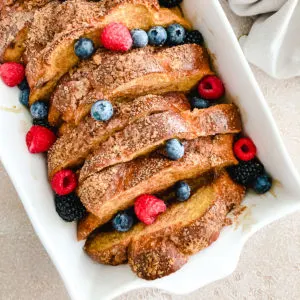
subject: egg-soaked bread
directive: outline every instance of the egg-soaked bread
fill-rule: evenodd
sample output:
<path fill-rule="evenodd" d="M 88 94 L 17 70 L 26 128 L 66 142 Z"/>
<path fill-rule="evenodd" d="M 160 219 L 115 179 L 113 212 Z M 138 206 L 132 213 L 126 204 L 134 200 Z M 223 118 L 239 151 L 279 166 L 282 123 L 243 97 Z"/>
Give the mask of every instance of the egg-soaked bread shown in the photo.
<path fill-rule="evenodd" d="M 152 114 L 167 111 L 185 111 L 190 109 L 190 105 L 184 94 L 178 93 L 169 93 L 162 96 L 150 95 L 139 97 L 131 102 L 123 103 L 116 103 L 114 106 L 114 116 L 107 122 L 100 122 L 95 120 L 89 116 L 82 120 L 78 126 L 70 130 L 57 140 L 48 153 L 48 174 L 50 179 L 57 172 L 65 168 L 76 167 L 83 163 L 86 157 L 103 142 L 116 132 L 121 130 L 130 124 L 140 119 Z"/>
<path fill-rule="evenodd" d="M 146 279 L 154 279 L 165 276 L 179 269 L 187 261 L 189 256 L 199 251 L 208 246 L 217 239 L 218 235 L 224 224 L 227 213 L 235 206 L 239 205 L 244 195 L 244 188 L 234 183 L 225 172 L 219 176 L 209 185 L 199 188 L 187 201 L 175 203 L 169 206 L 165 213 L 159 216 L 153 224 L 147 226 L 141 223 L 134 226 L 130 231 L 122 233 L 114 231 L 108 232 L 99 232 L 90 236 L 86 242 L 84 248 L 87 254 L 98 262 L 106 264 L 115 265 L 121 264 L 129 261 L 131 268 L 136 272 L 139 277 Z"/>
<path fill-rule="evenodd" d="M 28 32 L 30 26 L 33 20 L 35 12 L 40 8 L 52 1 L 53 0 L 32 0 L 28 1 L 1 1 L 0 4 L 0 63 L 11 61 L 17 62 L 21 61 L 22 56 L 25 50 L 25 41 L 27 40 Z M 61 2 L 55 1 L 54 0 L 56 6 Z"/>
<path fill-rule="evenodd" d="M 63 77 L 61 81 L 56 88 L 51 99 L 49 117 L 49 122 L 53 125 L 57 125 L 62 120 L 75 124 L 78 124 L 82 118 L 90 112 L 91 105 L 99 99 L 107 99 L 111 101 L 122 101 L 135 98 L 142 95 L 151 94 L 162 94 L 171 91 L 187 92 L 196 85 L 203 76 L 212 73 L 210 69 L 208 56 L 204 49 L 200 46 L 192 44 L 187 44 L 170 48 L 148 47 L 138 49 L 134 49 L 125 53 L 115 52 L 99 49 L 92 59 L 86 61 L 82 61 L 76 69 L 71 71 Z"/>
<path fill-rule="evenodd" d="M 45 31 L 43 22 L 34 23 L 29 33 L 29 37 L 27 44 L 26 58 L 28 62 L 26 69 L 26 74 L 31 91 L 30 96 L 30 102 L 31 104 L 38 100 L 47 99 L 55 87 L 58 80 L 71 68 L 77 64 L 79 60 L 74 51 L 74 44 L 79 38 L 84 37 L 92 39 L 96 47 L 100 47 L 100 34 L 103 28 L 108 24 L 112 22 L 120 22 L 130 29 L 137 28 L 148 29 L 155 25 L 159 25 L 166 26 L 173 23 L 179 23 L 190 29 L 190 24 L 183 18 L 177 10 L 168 9 L 160 7 L 157 0 L 103 0 L 98 2 L 78 0 L 69 0 L 60 5 L 59 10 L 52 13 L 51 28 L 47 25 Z M 42 31 L 48 36 L 42 44 L 39 37 L 43 36 Z M 40 21 L 44 20 L 41 16 Z"/>
<path fill-rule="evenodd" d="M 188 141 L 183 142 L 185 149 L 185 155 L 179 160 L 173 161 L 164 156 L 161 150 L 155 151 L 148 156 L 137 158 L 129 162 L 119 164 L 105 169 L 90 176 L 79 185 L 78 190 L 78 194 L 82 202 L 89 212 L 95 215 L 99 218 L 99 226 L 110 220 L 114 214 L 133 205 L 135 198 L 142 194 L 153 194 L 169 187 L 180 180 L 197 177 L 206 172 L 213 169 L 220 169 L 238 163 L 232 151 L 233 135 L 219 135 L 214 137 L 203 137 Z"/>
<path fill-rule="evenodd" d="M 92 174 L 110 166 L 120 163 L 129 161 L 139 156 L 148 154 L 160 146 L 169 139 L 176 138 L 183 140 L 190 140 L 202 136 L 206 136 L 219 134 L 238 133 L 241 131 L 241 122 L 239 112 L 236 106 L 231 104 L 221 104 L 205 109 L 194 109 L 192 112 L 189 110 L 181 112 L 170 111 L 153 114 L 140 119 L 111 136 L 108 140 L 100 145 L 86 160 L 80 172 L 80 182 Z"/>

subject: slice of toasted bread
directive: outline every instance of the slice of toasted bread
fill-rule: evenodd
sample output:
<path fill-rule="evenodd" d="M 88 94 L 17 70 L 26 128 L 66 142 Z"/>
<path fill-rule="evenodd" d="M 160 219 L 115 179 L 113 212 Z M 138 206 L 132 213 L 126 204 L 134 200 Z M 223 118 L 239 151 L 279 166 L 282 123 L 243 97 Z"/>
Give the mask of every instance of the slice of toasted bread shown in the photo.
<path fill-rule="evenodd" d="M 112 52 L 103 49 L 99 50 L 92 60 L 84 61 L 80 63 L 77 69 L 64 76 L 60 83 L 57 87 L 51 99 L 49 118 L 49 122 L 53 125 L 58 124 L 61 118 L 67 122 L 78 124 L 83 117 L 89 113 L 92 103 L 100 99 L 108 99 L 111 101 L 120 101 L 128 99 L 132 99 L 145 94 L 161 94 L 170 91 L 187 91 L 197 84 L 204 75 L 211 74 L 208 57 L 201 46 L 188 44 L 169 48 L 160 48 L 148 47 L 140 49 L 135 49 L 125 53 Z"/>
<path fill-rule="evenodd" d="M 147 154 L 151 152 L 160 146 L 169 139 L 176 138 L 190 140 L 202 136 L 230 133 L 237 133 L 241 131 L 241 122 L 238 110 L 236 106 L 229 104 L 221 104 L 205 109 L 181 112 L 168 111 L 154 114 L 140 119 L 113 135 L 105 142 L 93 153 L 86 160 L 80 172 L 80 181 L 84 180 L 90 175 L 110 166 L 123 162 L 129 161 L 139 156 Z"/>
<path fill-rule="evenodd" d="M 52 0 L 40 0 L 36 1 L 35 0 L 31 1 L 4 1 L 4 3 L 0 4 L 0 62 L 14 61 L 17 62 L 21 61 L 22 56 L 25 49 L 25 43 L 30 25 L 32 21 L 36 10 L 50 2 Z"/>
<path fill-rule="evenodd" d="M 212 184 L 200 188 L 185 202 L 175 203 L 168 207 L 166 212 L 158 217 L 154 224 L 147 226 L 140 223 L 136 225 L 129 231 L 124 233 L 116 232 L 99 232 L 89 237 L 85 244 L 84 248 L 87 254 L 96 261 L 105 264 L 116 265 L 124 263 L 128 260 L 133 270 L 141 277 L 145 279 L 154 279 L 165 276 L 177 270 L 188 260 L 188 256 L 193 254 L 208 246 L 216 240 L 222 227 L 224 226 L 226 215 L 233 207 L 239 205 L 244 195 L 244 188 L 234 183 L 225 172 L 212 182 Z"/>
<path fill-rule="evenodd" d="M 99 217 L 99 225 L 103 224 L 111 219 L 112 216 L 117 212 L 132 206 L 136 197 L 146 193 L 152 194 L 169 187 L 179 180 L 196 177 L 214 168 L 219 168 L 238 163 L 232 151 L 233 135 L 221 135 L 213 137 L 204 137 L 184 142 L 185 150 L 185 155 L 179 161 L 173 161 L 163 156 L 159 150 L 152 153 L 146 157 L 141 157 L 126 163 L 122 163 L 105 169 L 90 176 L 78 186 L 78 195 L 88 211 Z"/>
<path fill-rule="evenodd" d="M 138 98 L 131 102 L 116 104 L 114 108 L 114 116 L 109 122 L 100 122 L 88 117 L 84 120 L 75 128 L 69 131 L 57 140 L 48 153 L 48 173 L 50 179 L 57 172 L 62 169 L 79 166 L 90 153 L 102 142 L 117 131 L 122 130 L 123 128 L 139 119 L 151 114 L 166 111 L 184 111 L 189 109 L 190 107 L 188 100 L 183 94 L 177 93 L 169 93 L 163 96 L 148 95 Z"/>
<path fill-rule="evenodd" d="M 190 28 L 190 24 L 179 15 L 177 11 L 164 8 L 160 8 L 157 0 L 103 0 L 99 2 L 86 2 L 78 0 L 71 0 L 64 3 L 65 11 L 61 10 L 61 14 L 54 16 L 56 22 L 51 30 L 55 32 L 41 51 L 36 51 L 34 46 L 32 51 L 27 55 L 28 63 L 26 69 L 26 73 L 29 85 L 31 89 L 30 100 L 31 104 L 36 101 L 42 99 L 46 99 L 53 90 L 58 80 L 72 67 L 78 63 L 78 58 L 74 52 L 74 43 L 81 37 L 86 37 L 92 39 L 96 47 L 99 47 L 100 40 L 99 36 L 104 26 L 112 22 L 118 22 L 122 23 L 130 29 L 137 28 L 148 29 L 152 26 L 157 25 L 165 26 L 174 23 L 179 23 L 186 27 Z M 66 26 L 66 20 L 71 22 Z M 30 47 L 29 40 L 27 46 Z M 33 36 L 37 35 L 33 32 Z M 30 37 L 32 32 L 29 32 Z"/>

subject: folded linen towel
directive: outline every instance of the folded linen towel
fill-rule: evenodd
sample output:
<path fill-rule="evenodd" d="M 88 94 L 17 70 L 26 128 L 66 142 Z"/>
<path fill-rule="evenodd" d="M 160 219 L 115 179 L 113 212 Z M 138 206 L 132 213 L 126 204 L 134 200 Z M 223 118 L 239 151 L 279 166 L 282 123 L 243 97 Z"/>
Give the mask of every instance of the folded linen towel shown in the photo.
<path fill-rule="evenodd" d="M 300 0 L 228 0 L 231 8 L 235 13 L 241 16 L 258 16 L 252 27 L 248 35 L 240 39 L 241 45 L 248 61 L 257 66 L 273 77 L 281 79 L 288 78 L 296 76 L 300 76 Z"/>

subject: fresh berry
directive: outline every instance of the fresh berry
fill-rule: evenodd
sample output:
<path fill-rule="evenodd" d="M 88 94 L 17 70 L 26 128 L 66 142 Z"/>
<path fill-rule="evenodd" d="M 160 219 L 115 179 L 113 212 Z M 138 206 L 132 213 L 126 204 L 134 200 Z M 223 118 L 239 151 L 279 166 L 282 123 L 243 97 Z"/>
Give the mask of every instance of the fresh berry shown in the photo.
<path fill-rule="evenodd" d="M 29 98 L 30 90 L 28 89 L 23 89 L 25 90 L 21 90 L 19 96 L 19 102 L 23 105 L 27 107 L 29 107 Z"/>
<path fill-rule="evenodd" d="M 178 6 L 181 2 L 182 3 L 183 0 L 159 0 L 159 4 L 164 7 L 171 8 Z"/>
<path fill-rule="evenodd" d="M 152 27 L 148 32 L 149 44 L 155 46 L 161 46 L 166 43 L 167 37 L 167 33 L 165 29 L 161 26 L 154 26 L 156 27 Z"/>
<path fill-rule="evenodd" d="M 33 119 L 33 125 L 37 125 L 42 126 L 49 129 L 54 132 L 55 132 L 55 128 L 51 126 L 47 120 L 48 119 Z"/>
<path fill-rule="evenodd" d="M 228 168 L 228 171 L 232 179 L 236 182 L 247 187 L 249 187 L 255 180 L 258 176 L 262 175 L 264 171 L 264 167 L 263 166 L 257 159 L 252 159 L 254 160 L 246 161 L 241 161 L 238 165 L 232 166 Z"/>
<path fill-rule="evenodd" d="M 95 120 L 100 121 L 108 121 L 113 115 L 113 107 L 111 103 L 109 101 L 105 100 L 100 100 L 96 102 L 95 102 L 92 107 L 91 110 L 91 115 Z"/>
<path fill-rule="evenodd" d="M 210 100 L 214 100 L 218 99 L 224 95 L 225 91 L 224 86 L 222 82 L 217 76 L 213 75 L 208 75 L 203 78 L 200 82 L 198 86 L 198 92 L 200 96 L 204 99 Z"/>
<path fill-rule="evenodd" d="M 81 59 L 86 59 L 92 56 L 95 50 L 95 48 L 94 44 L 92 40 L 87 38 L 80 38 L 80 39 L 76 41 L 74 47 L 74 51 L 77 57 L 78 57 Z"/>
<path fill-rule="evenodd" d="M 131 29 L 131 34 L 133 42 L 133 47 L 138 48 L 142 48 L 147 46 L 148 44 L 148 36 L 146 32 L 144 30 L 140 29 L 133 29 L 132 31 Z"/>
<path fill-rule="evenodd" d="M 234 151 L 235 155 L 239 160 L 246 161 L 253 160 L 256 155 L 256 147 L 252 140 L 248 138 L 241 138 L 235 142 L 234 147 Z"/>
<path fill-rule="evenodd" d="M 177 139 L 171 139 L 167 141 L 166 144 L 165 148 L 167 157 L 171 159 L 172 160 L 177 160 L 183 157 L 184 153 L 184 147 L 182 143 Z"/>
<path fill-rule="evenodd" d="M 18 88 L 22 91 L 30 88 L 29 87 L 29 86 L 26 78 L 25 77 L 19 85 L 18 83 Z"/>
<path fill-rule="evenodd" d="M 0 68 L 0 76 L 5 84 L 10 87 L 12 87 L 16 86 L 22 82 L 25 76 L 25 70 L 23 65 L 15 62 L 8 62 L 3 64 L 2 64 Z"/>
<path fill-rule="evenodd" d="M 189 199 L 191 192 L 190 186 L 185 182 L 184 181 L 180 181 L 175 184 L 175 192 L 177 200 L 181 201 L 185 201 L 185 200 Z"/>
<path fill-rule="evenodd" d="M 155 220 L 158 215 L 164 212 L 165 212 L 166 208 L 165 202 L 152 195 L 148 194 L 143 194 L 136 199 L 134 206 L 135 213 L 138 219 L 144 223 L 148 225 L 152 224 Z"/>
<path fill-rule="evenodd" d="M 106 48 L 110 50 L 117 51 L 127 51 L 132 47 L 132 43 L 133 43 L 131 35 L 127 27 L 120 23 L 114 23 L 111 23 L 104 28 L 101 34 L 100 41 L 101 39 L 101 44 Z"/>
<path fill-rule="evenodd" d="M 117 231 L 121 232 L 125 232 L 129 230 L 130 230 L 133 225 L 134 221 L 133 216 L 126 212 L 127 211 L 123 211 L 121 212 L 120 212 L 113 218 L 112 223 L 113 228 Z"/>
<path fill-rule="evenodd" d="M 178 45 L 183 44 L 185 36 L 185 29 L 179 24 L 173 24 L 169 26 L 168 26 L 167 30 L 168 42 L 169 45 Z"/>
<path fill-rule="evenodd" d="M 53 177 L 51 181 L 51 185 L 53 190 L 59 195 L 64 195 L 72 193 L 76 188 L 77 186 L 77 180 L 76 175 L 73 171 L 68 169 L 64 169 L 56 173 Z"/>
<path fill-rule="evenodd" d="M 58 214 L 63 220 L 68 222 L 77 221 L 81 219 L 85 216 L 86 212 L 85 208 L 78 197 L 75 193 L 70 193 L 72 194 L 64 195 L 55 195 L 55 205 L 56 211 Z"/>
<path fill-rule="evenodd" d="M 47 117 L 48 113 L 48 106 L 45 102 L 41 101 L 36 101 L 38 102 L 33 103 L 30 108 L 31 116 L 32 114 L 33 119 L 43 119 Z"/>
<path fill-rule="evenodd" d="M 31 127 L 26 136 L 26 142 L 28 149 L 30 153 L 39 153 L 48 151 L 51 146 L 52 146 L 56 139 L 56 137 L 54 133 L 50 130 L 49 129 L 42 126 L 35 125 Z"/>
<path fill-rule="evenodd" d="M 220 232 L 218 231 L 216 231 L 212 233 L 209 239 L 209 245 L 216 241 L 219 237 L 220 236 Z"/>
<path fill-rule="evenodd" d="M 197 30 L 192 30 L 194 31 L 190 31 L 186 32 L 184 43 L 187 44 L 195 44 L 202 45 L 204 41 L 202 34 Z"/>
<path fill-rule="evenodd" d="M 271 189 L 272 185 L 272 178 L 266 174 L 263 174 L 255 179 L 253 183 L 252 187 L 257 194 L 263 194 L 267 192 Z"/>
<path fill-rule="evenodd" d="M 212 101 L 209 101 L 201 98 L 197 96 L 193 96 L 190 100 L 190 102 L 192 109 L 197 108 L 197 109 L 201 109 L 208 108 L 210 105 L 211 107 Z"/>

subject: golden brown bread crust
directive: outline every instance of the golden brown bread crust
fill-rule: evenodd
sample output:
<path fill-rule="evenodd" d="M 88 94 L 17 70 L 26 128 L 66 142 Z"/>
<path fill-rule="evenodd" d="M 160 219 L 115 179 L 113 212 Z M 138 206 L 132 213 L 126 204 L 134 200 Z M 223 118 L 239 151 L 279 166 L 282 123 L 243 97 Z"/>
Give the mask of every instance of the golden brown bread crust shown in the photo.
<path fill-rule="evenodd" d="M 164 111 L 184 111 L 190 109 L 189 103 L 186 97 L 180 93 L 168 93 L 163 96 L 149 95 L 138 98 L 131 102 L 125 103 L 119 103 L 114 106 L 114 115 L 110 121 L 106 122 L 102 122 L 96 121 L 90 117 L 86 117 L 79 125 L 72 130 L 69 131 L 57 140 L 48 153 L 48 173 L 50 179 L 57 172 L 62 169 L 79 166 L 87 156 L 90 153 L 102 142 L 106 140 L 111 135 L 117 131 L 121 130 L 126 126 L 145 116 Z"/>
<path fill-rule="evenodd" d="M 98 262 L 102 263 L 115 265 L 125 263 L 128 258 L 132 269 L 141 277 L 145 279 L 154 279 L 165 276 L 177 270 L 188 260 L 188 256 L 193 254 L 208 246 L 217 239 L 219 233 L 223 226 L 227 213 L 235 206 L 239 205 L 244 195 L 244 188 L 232 182 L 232 181 L 226 173 L 222 173 L 212 184 L 201 188 L 195 192 L 187 202 L 175 203 L 168 207 L 167 211 L 158 217 L 154 224 L 147 226 L 141 223 L 137 224 L 130 231 L 125 233 L 113 232 L 99 232 L 89 237 L 85 244 L 84 249 L 89 256 Z"/>
<path fill-rule="evenodd" d="M 50 2 L 51 0 L 33 0 L 29 1 L 2 1 L 0 5 L 0 62 L 11 61 L 20 61 L 23 53 L 25 49 L 25 43 L 30 25 L 32 21 L 36 10 Z"/>
<path fill-rule="evenodd" d="M 182 159 L 176 161 L 172 161 L 163 156 L 160 150 L 155 151 L 147 157 L 141 157 L 126 163 L 122 163 L 105 169 L 88 177 L 85 181 L 80 184 L 78 190 L 78 195 L 88 211 L 99 217 L 99 225 L 103 224 L 111 219 L 112 216 L 117 212 L 132 206 L 136 197 L 145 193 L 153 194 L 169 187 L 179 180 L 196 177 L 214 168 L 220 168 L 237 163 L 232 150 L 233 135 L 221 135 L 214 137 L 204 137 L 189 141 L 183 142 L 185 149 L 185 154 Z"/>
<path fill-rule="evenodd" d="M 113 52 L 101 49 L 94 55 L 93 59 L 86 61 L 82 61 L 77 68 L 62 78 L 61 82 L 57 87 L 51 99 L 51 103 L 49 115 L 49 122 L 53 125 L 57 125 L 61 118 L 67 122 L 78 124 L 83 117 L 89 113 L 92 103 L 100 99 L 108 99 L 111 101 L 128 99 L 132 99 L 142 95 L 151 94 L 160 94 L 171 91 L 187 91 L 197 84 L 200 79 L 205 75 L 211 73 L 207 54 L 203 48 L 197 45 L 192 45 L 188 44 L 170 48 L 145 47 L 147 48 L 135 49 L 125 53 Z"/>
<path fill-rule="evenodd" d="M 177 266 L 174 262 L 178 256 L 183 255 L 187 260 L 189 256 L 198 252 L 209 245 L 216 240 L 220 231 L 224 225 L 227 213 L 232 209 L 233 205 L 239 205 L 243 198 L 245 191 L 244 187 L 238 185 L 231 180 L 227 174 L 225 174 L 217 179 L 212 186 L 213 191 L 212 204 L 208 210 L 198 218 L 193 219 L 189 218 L 183 220 L 178 227 L 174 226 L 175 221 L 174 216 L 168 224 L 174 228 L 158 228 L 158 231 L 154 232 L 150 228 L 150 232 L 142 231 L 140 235 L 135 235 L 129 247 L 128 256 L 130 265 L 132 269 L 139 277 L 150 280 L 160 278 L 178 270 L 173 266 Z M 173 244 L 172 251 L 176 256 L 172 257 L 168 249 Z M 165 253 L 169 254 L 170 259 L 165 261 Z M 183 217 L 189 216 L 192 212 Z M 150 250 L 155 248 L 155 252 Z M 163 245 L 160 240 L 164 241 Z M 178 209 L 178 213 L 182 212 Z M 201 201 L 201 195 L 199 200 Z"/>
<path fill-rule="evenodd" d="M 72 67 L 78 63 L 78 58 L 75 54 L 73 49 L 75 41 L 83 36 L 92 39 L 96 47 L 99 47 L 101 29 L 107 24 L 113 22 L 121 22 L 130 29 L 135 28 L 149 29 L 152 25 L 168 25 L 172 23 L 180 23 L 186 27 L 190 27 L 190 24 L 186 21 L 175 11 L 163 8 L 159 8 L 158 2 L 154 0 L 104 0 L 97 2 L 87 2 L 80 0 L 70 0 L 60 5 L 60 14 L 55 13 L 52 31 L 54 33 L 43 47 L 43 50 L 37 52 L 34 48 L 35 43 L 33 41 L 40 34 L 35 32 L 29 33 L 33 38 L 28 41 L 28 48 L 33 43 L 33 50 L 29 50 L 26 56 L 28 60 L 28 64 L 26 68 L 26 75 L 31 89 L 30 100 L 31 104 L 38 100 L 47 98 L 54 88 L 58 80 Z M 35 27 L 40 32 L 39 25 Z M 70 21 L 66 27 L 66 20 Z"/>
<path fill-rule="evenodd" d="M 237 133 L 241 131 L 241 122 L 238 110 L 236 106 L 229 104 L 221 104 L 205 109 L 198 110 L 179 112 L 170 111 L 158 113 L 144 117 L 129 125 L 122 130 L 113 135 L 96 149 L 86 160 L 80 172 L 80 182 L 92 174 L 115 164 L 128 161 L 142 155 L 148 154 L 160 146 L 169 139 L 175 138 L 187 140 L 194 139 L 201 136 L 205 136 L 228 133 Z"/>

